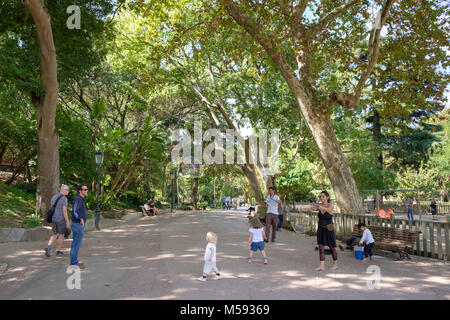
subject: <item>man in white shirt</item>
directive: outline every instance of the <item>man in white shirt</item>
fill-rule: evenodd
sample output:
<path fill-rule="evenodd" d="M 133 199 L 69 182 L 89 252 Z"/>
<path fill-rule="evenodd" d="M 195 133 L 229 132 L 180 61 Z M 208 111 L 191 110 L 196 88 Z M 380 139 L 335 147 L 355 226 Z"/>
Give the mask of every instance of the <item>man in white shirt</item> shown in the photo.
<path fill-rule="evenodd" d="M 275 194 L 275 189 L 272 185 L 269 189 L 269 196 L 265 199 L 267 201 L 260 203 L 267 206 L 266 221 L 266 228 L 265 233 L 268 240 L 270 236 L 270 227 L 272 227 L 272 235 L 271 242 L 275 242 L 276 237 L 277 225 L 279 221 L 278 212 L 278 207 L 281 203 L 279 196 Z M 267 242 L 269 241 L 265 240 Z"/>
<path fill-rule="evenodd" d="M 364 223 L 360 222 L 357 227 L 364 232 L 360 241 L 360 245 L 362 245 L 365 241 L 364 252 L 364 256 L 365 256 L 364 260 L 372 260 L 373 258 L 373 253 L 372 251 L 375 244 L 374 238 L 373 237 L 370 231 L 366 226 Z"/>

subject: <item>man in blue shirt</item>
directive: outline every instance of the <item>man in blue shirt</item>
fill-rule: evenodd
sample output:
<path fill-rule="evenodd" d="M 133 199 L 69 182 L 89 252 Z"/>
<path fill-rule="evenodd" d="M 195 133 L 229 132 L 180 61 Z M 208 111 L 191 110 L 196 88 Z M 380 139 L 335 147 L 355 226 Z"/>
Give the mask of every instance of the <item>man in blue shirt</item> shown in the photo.
<path fill-rule="evenodd" d="M 70 267 L 78 267 L 81 269 L 85 268 L 84 264 L 78 262 L 78 252 L 81 247 L 82 241 L 84 234 L 84 228 L 86 220 L 86 209 L 84 199 L 88 193 L 88 189 L 86 185 L 79 185 L 77 189 L 78 193 L 73 202 L 72 219 L 72 223 L 71 225 L 73 234 L 73 238 L 70 255 Z"/>

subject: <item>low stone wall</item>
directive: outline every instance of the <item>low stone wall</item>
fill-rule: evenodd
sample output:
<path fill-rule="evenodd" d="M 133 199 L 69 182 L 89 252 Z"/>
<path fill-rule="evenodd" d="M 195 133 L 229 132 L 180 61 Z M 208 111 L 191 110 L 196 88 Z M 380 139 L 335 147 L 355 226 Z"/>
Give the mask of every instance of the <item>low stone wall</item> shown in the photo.
<path fill-rule="evenodd" d="M 10 242 L 31 241 L 39 241 L 44 239 L 48 239 L 52 233 L 52 228 L 45 226 L 37 227 L 28 229 L 22 228 L 0 228 L 0 243 Z"/>
<path fill-rule="evenodd" d="M 41 241 L 48 240 L 52 234 L 52 228 L 49 226 L 42 226 L 28 229 L 24 228 L 0 228 L 0 243 L 14 242 L 31 241 Z M 142 212 L 132 212 L 134 213 L 129 213 L 121 217 L 121 219 L 106 219 L 101 217 L 99 224 L 100 229 L 105 228 L 109 228 L 127 221 L 133 220 L 142 217 Z M 85 231 L 95 230 L 94 219 L 88 219 L 85 226 Z M 160 214 L 170 213 L 170 209 L 165 210 L 160 210 Z"/>

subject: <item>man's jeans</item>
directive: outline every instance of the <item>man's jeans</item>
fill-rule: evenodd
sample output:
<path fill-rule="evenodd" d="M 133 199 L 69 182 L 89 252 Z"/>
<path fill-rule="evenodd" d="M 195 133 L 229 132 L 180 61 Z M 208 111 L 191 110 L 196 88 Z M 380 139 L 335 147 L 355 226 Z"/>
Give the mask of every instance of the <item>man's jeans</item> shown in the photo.
<path fill-rule="evenodd" d="M 413 210 L 409 208 L 407 210 L 407 216 L 408 220 L 414 220 L 413 215 Z"/>
<path fill-rule="evenodd" d="M 283 222 L 283 214 L 279 214 L 278 216 L 279 220 L 277 227 L 277 231 L 280 230 L 281 227 Z"/>
<path fill-rule="evenodd" d="M 71 247 L 70 256 L 70 264 L 73 265 L 78 265 L 78 253 L 80 248 L 81 248 L 83 236 L 84 236 L 84 227 L 82 227 L 80 223 L 72 223 L 71 226 L 73 234 L 73 238 Z"/>

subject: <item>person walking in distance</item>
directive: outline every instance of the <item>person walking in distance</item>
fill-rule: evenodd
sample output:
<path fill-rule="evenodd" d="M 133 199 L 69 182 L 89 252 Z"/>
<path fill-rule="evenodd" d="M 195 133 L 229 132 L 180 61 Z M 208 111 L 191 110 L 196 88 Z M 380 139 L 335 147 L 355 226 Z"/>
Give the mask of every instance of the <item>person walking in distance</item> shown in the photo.
<path fill-rule="evenodd" d="M 81 269 L 85 268 L 84 264 L 78 261 L 78 253 L 81 247 L 84 234 L 84 228 L 86 220 L 86 210 L 84 198 L 88 195 L 88 189 L 86 185 L 79 185 L 77 189 L 78 193 L 73 202 L 72 219 L 72 225 L 73 239 L 70 254 L 70 267 L 77 267 L 77 266 Z"/>
<path fill-rule="evenodd" d="M 226 206 L 227 210 L 230 210 L 231 206 L 231 196 L 227 196 L 226 199 Z"/>
<path fill-rule="evenodd" d="M 282 204 L 278 195 L 275 194 L 275 189 L 272 185 L 269 189 L 269 196 L 267 196 L 266 201 L 261 203 L 262 204 L 267 206 L 266 221 L 266 228 L 265 232 L 267 237 L 266 243 L 270 237 L 270 227 L 272 227 L 272 233 L 271 242 L 275 242 L 276 238 L 277 225 L 279 221 L 278 214 L 278 206 Z"/>
<path fill-rule="evenodd" d="M 412 198 L 409 198 L 406 202 L 407 216 L 408 220 L 414 220 L 413 215 L 413 208 L 414 204 Z"/>
<path fill-rule="evenodd" d="M 60 192 L 51 198 L 51 206 L 55 206 L 54 213 L 52 219 L 52 230 L 53 234 L 50 238 L 47 246 L 45 249 L 45 255 L 50 258 L 51 254 L 51 246 L 57 239 L 56 257 L 62 257 L 66 255 L 61 251 L 61 247 L 63 243 L 66 230 L 70 229 L 69 221 L 67 213 L 67 209 L 68 201 L 67 196 L 70 190 L 68 186 L 63 184 L 60 189 Z"/>

